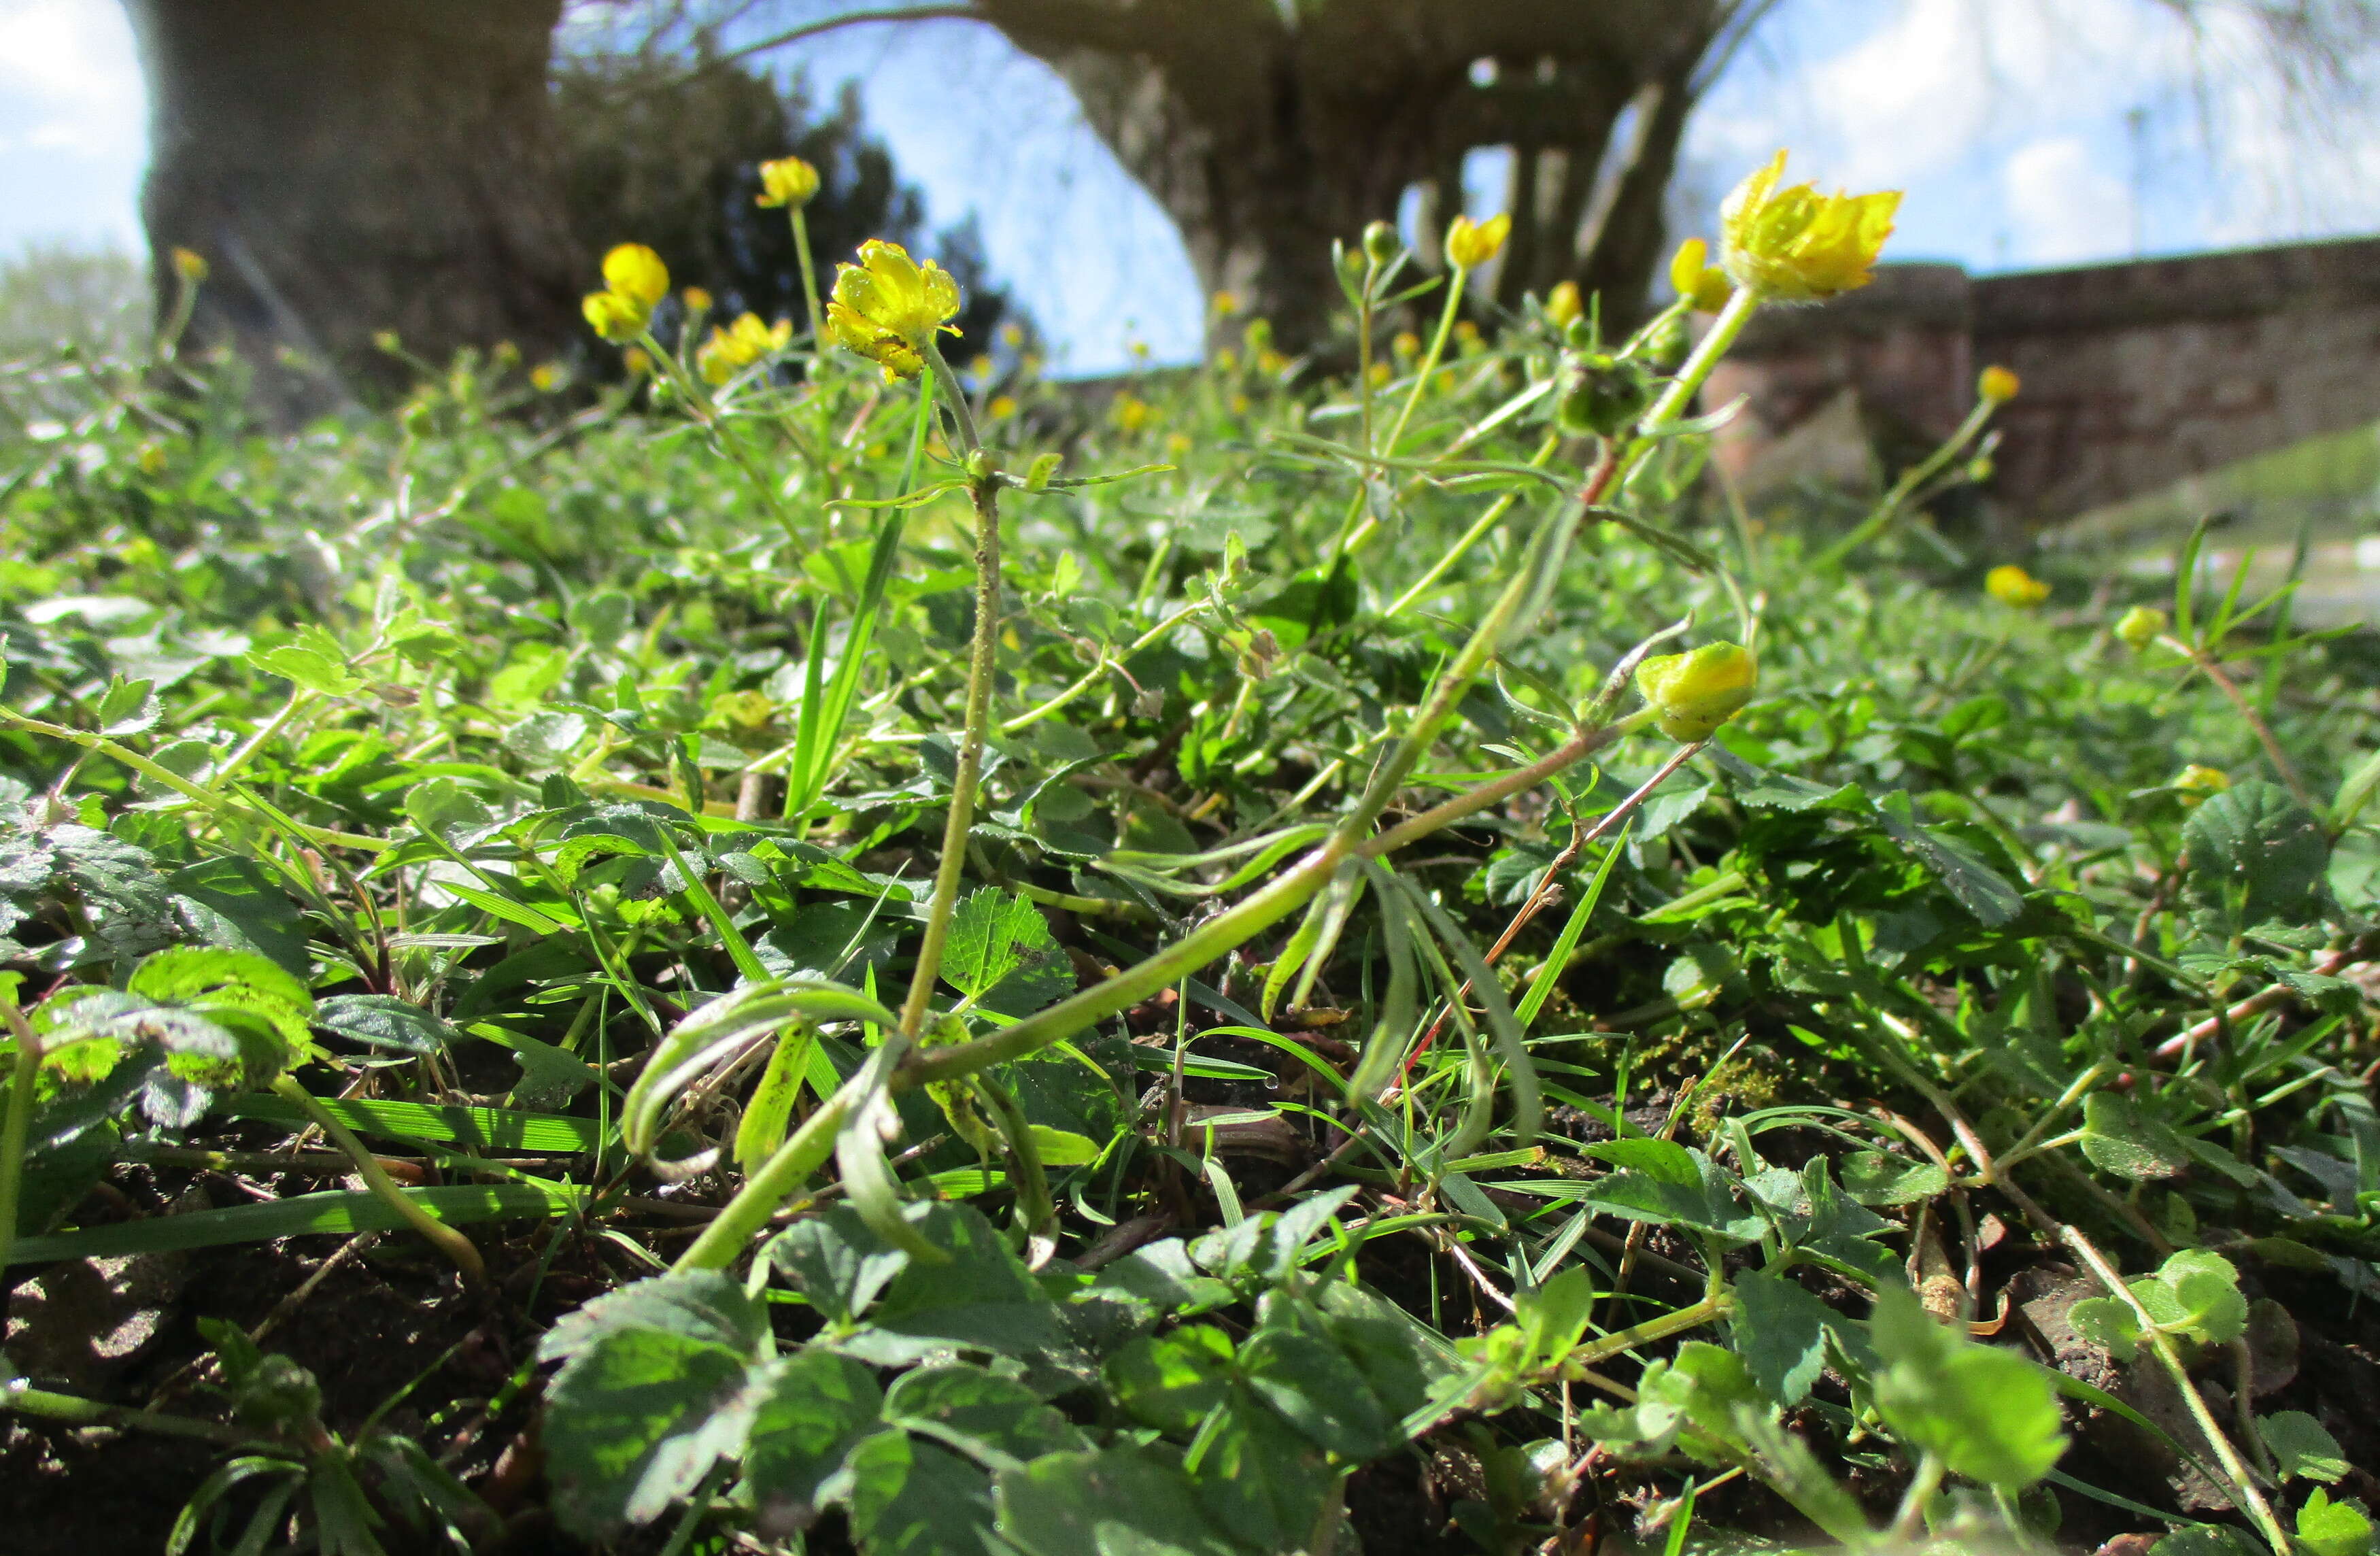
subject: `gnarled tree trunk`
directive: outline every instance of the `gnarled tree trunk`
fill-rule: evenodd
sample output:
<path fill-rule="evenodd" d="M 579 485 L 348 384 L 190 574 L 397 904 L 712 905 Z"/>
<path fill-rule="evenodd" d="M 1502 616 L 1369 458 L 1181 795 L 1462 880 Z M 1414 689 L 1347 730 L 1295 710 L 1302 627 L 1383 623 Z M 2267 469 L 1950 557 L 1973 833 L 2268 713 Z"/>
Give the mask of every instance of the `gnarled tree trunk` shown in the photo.
<path fill-rule="evenodd" d="M 142 203 L 163 298 L 174 285 L 169 250 L 186 247 L 207 260 L 211 272 L 190 327 L 193 344 L 229 343 L 255 368 L 270 402 L 289 419 L 313 413 L 404 375 L 371 342 L 376 331 L 395 330 L 411 353 L 439 362 L 460 346 L 512 342 L 533 359 L 561 351 L 572 339 L 586 263 L 564 212 L 547 73 L 561 0 L 128 0 L 152 103 L 152 160 Z"/>
<path fill-rule="evenodd" d="M 1661 203 L 1704 64 L 1762 6 L 1755 0 L 978 0 L 977 12 L 1069 81 L 1089 122 L 1179 225 L 1203 286 L 1239 297 L 1294 347 L 1320 341 L 1338 296 L 1327 259 L 1331 237 L 1353 239 L 1367 221 L 1395 216 L 1407 188 L 1420 188 L 1425 258 L 1435 260 L 1435 235 L 1460 205 L 1460 167 L 1473 148 L 1512 148 L 1513 236 L 1494 288 L 1505 304 L 1569 278 L 1602 293 L 1608 322 L 1636 315 L 1663 246 Z"/>

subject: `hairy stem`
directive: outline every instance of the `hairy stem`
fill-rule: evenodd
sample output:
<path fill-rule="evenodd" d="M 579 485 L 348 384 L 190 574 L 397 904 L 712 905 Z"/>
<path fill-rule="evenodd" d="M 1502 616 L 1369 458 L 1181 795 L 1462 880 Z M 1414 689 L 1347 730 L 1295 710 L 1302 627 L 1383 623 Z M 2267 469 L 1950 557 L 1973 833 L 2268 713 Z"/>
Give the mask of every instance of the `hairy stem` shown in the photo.
<path fill-rule="evenodd" d="M 901 1033 L 914 1040 L 923 1030 L 965 871 L 995 675 L 1000 620 L 1000 543 L 996 482 L 979 478 L 971 487 L 977 514 L 976 616 L 963 730 L 942 846 L 924 933 L 901 1020 Z M 954 383 L 950 384 L 951 398 L 962 397 Z"/>

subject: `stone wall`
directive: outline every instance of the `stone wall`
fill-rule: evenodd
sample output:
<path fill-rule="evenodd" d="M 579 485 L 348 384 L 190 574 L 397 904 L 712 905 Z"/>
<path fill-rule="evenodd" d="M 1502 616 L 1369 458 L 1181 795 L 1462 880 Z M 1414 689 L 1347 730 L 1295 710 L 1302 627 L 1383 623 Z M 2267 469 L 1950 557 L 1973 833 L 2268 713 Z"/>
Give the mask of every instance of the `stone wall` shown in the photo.
<path fill-rule="evenodd" d="M 1870 460 L 1878 469 L 1902 465 L 1952 430 L 1972 404 L 1976 371 L 1992 362 L 2018 371 L 2024 393 L 2002 411 L 1991 503 L 2006 521 L 2048 525 L 2254 454 L 2380 419 L 2380 239 L 2357 239 L 1976 278 L 1949 265 L 1884 266 L 1873 286 L 1820 307 L 1765 314 L 1710 386 L 1707 406 L 1748 395 L 1746 413 L 1722 440 L 1721 459 L 1754 495 L 1798 474 L 1840 475 L 1847 458 Z"/>

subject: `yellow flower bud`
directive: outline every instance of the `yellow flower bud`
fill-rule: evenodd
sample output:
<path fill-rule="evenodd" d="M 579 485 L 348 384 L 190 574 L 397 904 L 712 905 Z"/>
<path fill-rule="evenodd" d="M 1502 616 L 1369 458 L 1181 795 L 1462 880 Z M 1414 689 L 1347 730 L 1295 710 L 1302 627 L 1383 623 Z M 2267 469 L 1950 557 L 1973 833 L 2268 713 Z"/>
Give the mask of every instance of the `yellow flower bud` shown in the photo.
<path fill-rule="evenodd" d="M 1367 377 L 1368 383 L 1375 388 L 1384 387 L 1391 381 L 1392 371 L 1390 363 L 1376 360 L 1371 366 Z"/>
<path fill-rule="evenodd" d="M 1235 293 L 1228 290 L 1220 290 L 1214 294 L 1210 301 L 1211 311 L 1214 317 L 1220 319 L 1232 317 L 1239 312 L 1242 307 L 1241 301 Z"/>
<path fill-rule="evenodd" d="M 1445 239 L 1445 250 L 1450 263 L 1460 272 L 1474 270 L 1494 259 L 1501 249 L 1510 233 L 1512 217 L 1507 213 L 1500 213 L 1485 222 L 1475 224 L 1466 215 L 1458 215 L 1450 225 Z"/>
<path fill-rule="evenodd" d="M 1563 281 L 1554 286 L 1546 300 L 1546 312 L 1548 320 L 1558 327 L 1565 327 L 1584 316 L 1584 304 L 1579 287 L 1574 281 Z"/>
<path fill-rule="evenodd" d="M 1401 362 L 1417 356 L 1422 346 L 1419 335 L 1411 330 L 1398 333 L 1391 342 L 1391 353 Z"/>
<path fill-rule="evenodd" d="M 609 290 L 642 307 L 648 312 L 670 293 L 670 278 L 666 266 L 653 249 L 639 244 L 621 244 L 609 250 L 602 262 L 602 272 Z"/>
<path fill-rule="evenodd" d="M 560 387 L 565 380 L 564 371 L 559 364 L 547 361 L 532 369 L 529 376 L 532 386 L 540 392 L 550 393 Z"/>
<path fill-rule="evenodd" d="M 2002 565 L 1992 569 L 1986 574 L 1985 582 L 1986 590 L 1992 598 L 2012 608 L 2023 610 L 2036 607 L 2047 600 L 2051 591 L 2048 584 L 2034 577 L 2016 565 Z"/>
<path fill-rule="evenodd" d="M 1722 205 L 1723 265 L 1729 275 L 1762 298 L 1790 301 L 1827 298 L 1867 284 L 1902 195 L 1898 191 L 1823 196 L 1810 184 L 1779 188 L 1788 156 L 1781 150 L 1771 163 L 1742 182 Z"/>
<path fill-rule="evenodd" d="M 383 329 L 373 333 L 371 339 L 376 349 L 387 354 L 395 354 L 401 350 L 401 338 L 395 330 Z"/>
<path fill-rule="evenodd" d="M 164 449 L 154 442 L 147 442 L 140 446 L 136 457 L 138 467 L 144 474 L 153 477 L 163 472 L 168 463 Z"/>
<path fill-rule="evenodd" d="M 184 282 L 194 286 L 207 279 L 210 268 L 207 261 L 194 250 L 182 247 L 174 247 L 170 252 L 170 260 L 176 273 Z"/>
<path fill-rule="evenodd" d="M 764 207 L 799 207 L 808 203 L 817 193 L 820 186 L 820 175 L 815 166 L 800 158 L 790 156 L 762 163 L 758 166 L 763 189 L 756 198 L 756 204 Z"/>
<path fill-rule="evenodd" d="M 642 347 L 632 347 L 623 354 L 623 364 L 631 376 L 644 376 L 653 372 L 654 365 L 651 357 Z"/>
<path fill-rule="evenodd" d="M 1117 427 L 1127 434 L 1137 433 L 1153 424 L 1159 416 L 1156 407 L 1148 402 L 1129 393 L 1119 395 L 1111 408 L 1111 417 Z"/>
<path fill-rule="evenodd" d="M 2114 636 L 2135 651 L 2144 651 L 2167 630 L 2168 619 L 2165 612 L 2155 607 L 2136 606 L 2127 611 L 2114 627 Z"/>
<path fill-rule="evenodd" d="M 734 357 L 732 346 L 721 332 L 714 331 L 710 338 L 697 349 L 696 359 L 698 371 L 705 382 L 715 386 L 723 384 L 735 375 L 738 365 Z"/>
<path fill-rule="evenodd" d="M 924 367 L 924 352 L 939 330 L 958 333 L 946 322 L 958 312 L 961 298 L 955 280 L 930 259 L 920 267 L 900 245 L 873 240 L 861 245 L 859 264 L 841 263 L 828 310 L 828 331 L 847 348 L 880 364 L 888 380 L 917 374 Z"/>
<path fill-rule="evenodd" d="M 1663 734 L 1682 743 L 1705 740 L 1749 702 L 1756 687 L 1757 665 L 1752 651 L 1731 642 L 1709 643 L 1690 652 L 1647 659 L 1636 671 L 1637 685 L 1648 703 L 1658 711 L 1657 725 Z"/>
<path fill-rule="evenodd" d="M 1726 272 L 1708 264 L 1708 244 L 1701 238 L 1685 239 L 1674 255 L 1670 269 L 1670 279 L 1681 297 L 1689 300 L 1694 310 L 1715 314 L 1724 307 L 1733 289 Z"/>
<path fill-rule="evenodd" d="M 685 288 L 681 295 L 682 301 L 688 313 L 707 313 L 711 310 L 714 300 L 710 293 L 705 288 L 691 286 Z"/>
<path fill-rule="evenodd" d="M 1977 393 L 1980 399 L 1996 405 L 2005 403 L 2017 397 L 2021 391 L 2021 380 L 2014 371 L 2003 366 L 1992 365 L 1984 369 L 1978 378 Z"/>
<path fill-rule="evenodd" d="M 637 339 L 649 319 L 649 310 L 641 307 L 633 299 L 612 291 L 587 294 L 582 302 L 582 311 L 589 324 L 605 340 L 619 343 Z"/>
<path fill-rule="evenodd" d="M 2185 808 L 2193 808 L 2210 796 L 2228 789 L 2232 782 L 2224 771 L 2194 763 L 2185 766 L 2173 781 L 2171 787 L 2180 791 L 2180 799 Z"/>
<path fill-rule="evenodd" d="M 1003 395 L 995 396 L 988 405 L 986 412 L 987 419 L 999 420 L 1016 414 L 1019 403 L 1012 396 Z"/>

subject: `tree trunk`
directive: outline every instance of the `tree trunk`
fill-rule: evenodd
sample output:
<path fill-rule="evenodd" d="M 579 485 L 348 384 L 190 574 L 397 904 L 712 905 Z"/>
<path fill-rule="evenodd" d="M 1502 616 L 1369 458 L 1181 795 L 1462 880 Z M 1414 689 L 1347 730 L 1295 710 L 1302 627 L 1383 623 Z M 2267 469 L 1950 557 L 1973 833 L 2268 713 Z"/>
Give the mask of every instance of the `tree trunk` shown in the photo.
<path fill-rule="evenodd" d="M 1089 123 L 1178 224 L 1201 282 L 1270 319 L 1285 348 L 1320 344 L 1340 300 L 1328 260 L 1331 238 L 1352 241 L 1369 220 L 1395 217 L 1408 188 L 1421 188 L 1425 225 L 1436 228 L 1458 208 L 1461 159 L 1473 148 L 1507 145 L 1515 152 L 1514 237 L 1494 293 L 1507 306 L 1567 278 L 1602 290 L 1607 321 L 1637 316 L 1662 246 L 1659 195 L 1672 167 L 1694 69 L 1743 0 L 979 0 L 984 17 L 1069 81 Z M 1608 142 L 1632 105 L 1635 118 L 1627 152 L 1607 168 Z M 1422 255 L 1435 261 L 1435 232 L 1423 233 Z"/>
<path fill-rule="evenodd" d="M 316 413 L 409 376 L 373 344 L 375 333 L 394 330 L 410 354 L 441 362 L 459 347 L 512 342 L 533 360 L 564 350 L 575 336 L 577 296 L 589 273 L 565 215 L 547 70 L 561 0 L 127 0 L 152 101 L 152 159 L 142 205 L 163 303 L 173 288 L 172 249 L 195 250 L 211 267 L 189 330 L 192 345 L 232 346 L 255 371 L 267 404 L 288 420 Z"/>

